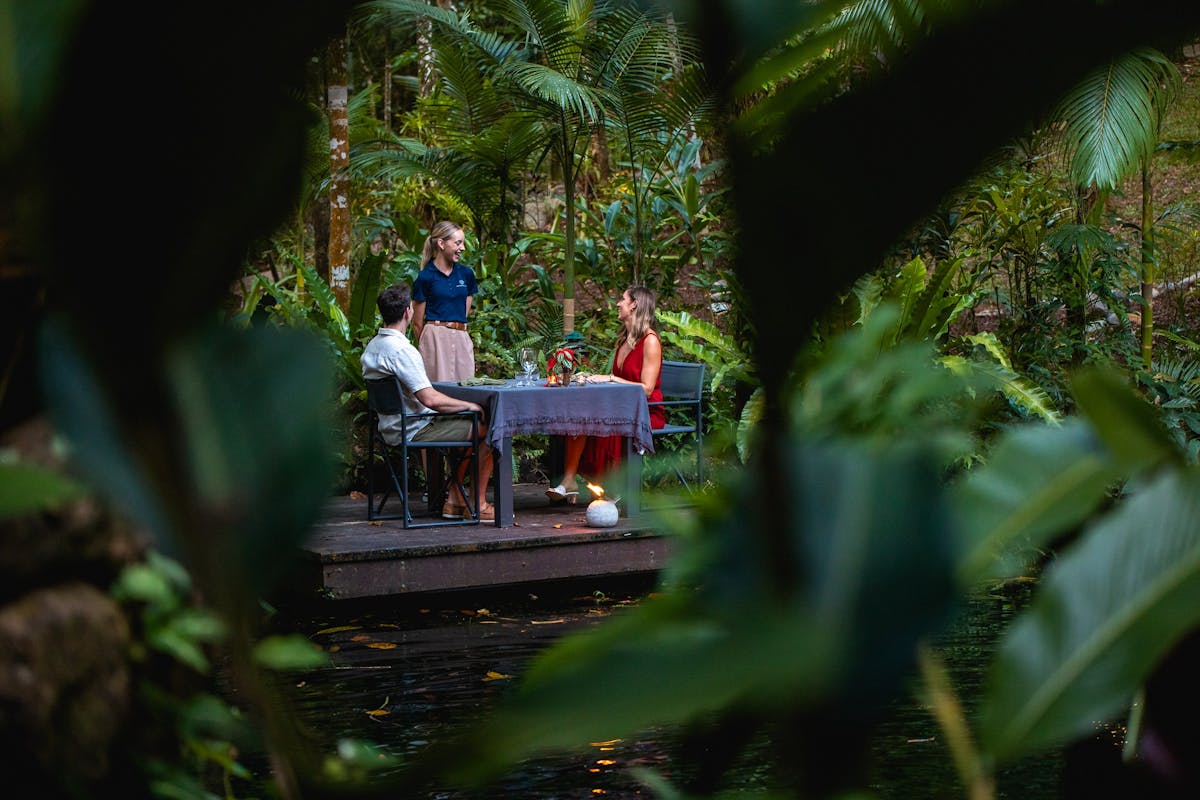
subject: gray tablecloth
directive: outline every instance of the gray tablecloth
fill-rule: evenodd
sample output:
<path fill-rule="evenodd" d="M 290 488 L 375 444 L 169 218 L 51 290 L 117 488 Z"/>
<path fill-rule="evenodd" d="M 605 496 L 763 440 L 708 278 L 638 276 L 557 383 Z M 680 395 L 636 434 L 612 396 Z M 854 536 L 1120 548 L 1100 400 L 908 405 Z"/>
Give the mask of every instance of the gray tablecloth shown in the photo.
<path fill-rule="evenodd" d="M 488 443 L 498 448 L 504 439 L 521 434 L 577 434 L 631 437 L 644 452 L 655 452 L 648 405 L 643 388 L 630 384 L 591 384 L 567 387 L 526 387 L 485 385 L 464 387 L 456 383 L 434 383 L 435 388 L 448 395 L 478 403 L 488 410 Z"/>

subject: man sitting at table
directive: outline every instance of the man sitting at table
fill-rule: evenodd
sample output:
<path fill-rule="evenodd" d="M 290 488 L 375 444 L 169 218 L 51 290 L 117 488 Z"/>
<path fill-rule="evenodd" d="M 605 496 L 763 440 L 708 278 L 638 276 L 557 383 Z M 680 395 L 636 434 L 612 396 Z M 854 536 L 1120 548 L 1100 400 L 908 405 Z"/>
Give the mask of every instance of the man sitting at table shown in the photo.
<path fill-rule="evenodd" d="M 406 331 L 413 317 L 409 286 L 396 283 L 380 292 L 377 303 L 384 324 L 361 355 L 362 375 L 367 379 L 395 377 L 399 380 L 406 414 L 413 415 L 430 412 L 449 413 L 465 411 L 485 412 L 479 404 L 451 397 L 435 389 L 428 378 L 421 355 L 408 339 Z M 470 435 L 471 420 L 465 417 L 410 419 L 407 430 L 409 441 L 467 439 Z M 486 425 L 481 422 L 478 427 L 479 471 L 476 497 L 480 520 L 494 520 L 494 508 L 486 503 L 486 490 L 493 466 L 491 448 L 485 443 Z M 467 512 L 467 503 L 460 489 L 470 463 L 468 458 L 462 460 L 442 511 L 443 519 L 461 519 Z M 388 444 L 400 444 L 401 415 L 380 415 L 380 433 Z"/>

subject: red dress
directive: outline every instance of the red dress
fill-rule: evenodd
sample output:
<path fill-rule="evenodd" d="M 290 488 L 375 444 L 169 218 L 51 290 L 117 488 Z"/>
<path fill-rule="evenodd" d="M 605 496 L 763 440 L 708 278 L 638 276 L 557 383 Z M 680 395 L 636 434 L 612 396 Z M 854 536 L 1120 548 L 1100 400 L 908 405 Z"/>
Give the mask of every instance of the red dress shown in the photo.
<path fill-rule="evenodd" d="M 579 473 L 594 480 L 610 473 L 620 465 L 623 452 L 623 437 L 617 436 L 598 437 L 589 435 L 580 458 Z M 614 358 L 612 375 L 637 383 L 641 383 L 643 364 L 644 343 L 647 337 L 658 334 L 649 331 L 634 346 L 619 366 Z M 660 429 L 665 426 L 666 416 L 665 409 L 661 406 L 651 406 L 650 411 L 651 429 Z M 661 363 L 660 372 L 654 389 L 648 397 L 649 403 L 663 400 L 661 388 Z"/>

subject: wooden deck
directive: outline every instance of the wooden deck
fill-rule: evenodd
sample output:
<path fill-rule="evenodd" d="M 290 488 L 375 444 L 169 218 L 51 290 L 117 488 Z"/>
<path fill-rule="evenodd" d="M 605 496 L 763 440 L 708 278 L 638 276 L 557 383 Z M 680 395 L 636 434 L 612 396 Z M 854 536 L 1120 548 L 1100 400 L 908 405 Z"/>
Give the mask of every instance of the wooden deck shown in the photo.
<path fill-rule="evenodd" d="M 333 599 L 361 598 L 494 587 L 565 579 L 618 576 L 659 571 L 670 554 L 670 539 L 649 529 L 653 516 L 622 517 L 614 528 L 594 528 L 586 526 L 586 503 L 550 505 L 542 485 L 516 485 L 514 493 L 515 526 L 498 529 L 493 525 L 436 527 L 404 530 L 399 521 L 366 521 L 366 499 L 334 498 L 302 550 L 298 576 L 305 594 Z"/>

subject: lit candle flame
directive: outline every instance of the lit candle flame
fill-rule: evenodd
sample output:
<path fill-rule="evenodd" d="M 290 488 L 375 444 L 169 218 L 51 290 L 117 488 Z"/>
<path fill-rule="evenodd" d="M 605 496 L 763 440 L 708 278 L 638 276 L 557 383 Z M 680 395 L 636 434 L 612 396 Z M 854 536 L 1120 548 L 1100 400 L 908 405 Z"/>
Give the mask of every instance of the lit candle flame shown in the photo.
<path fill-rule="evenodd" d="M 588 482 L 587 487 L 596 499 L 600 499 L 604 497 L 605 492 L 602 486 Z"/>

